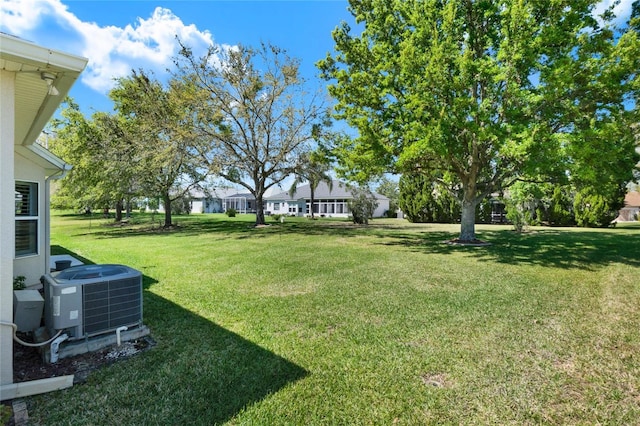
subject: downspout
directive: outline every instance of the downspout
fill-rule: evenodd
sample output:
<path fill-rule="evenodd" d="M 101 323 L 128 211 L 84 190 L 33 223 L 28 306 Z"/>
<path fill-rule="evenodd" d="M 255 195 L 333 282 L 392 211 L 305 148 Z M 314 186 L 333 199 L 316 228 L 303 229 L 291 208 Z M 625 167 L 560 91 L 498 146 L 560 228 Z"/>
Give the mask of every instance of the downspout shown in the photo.
<path fill-rule="evenodd" d="M 61 170 L 49 176 L 45 177 L 45 198 L 46 208 L 44 213 L 45 217 L 45 245 L 46 249 L 44 258 L 45 266 L 44 271 L 50 272 L 50 255 L 51 257 L 50 248 L 50 221 L 51 217 L 50 210 L 50 180 L 58 180 L 64 178 L 72 168 L 72 165 L 64 163 Z"/>

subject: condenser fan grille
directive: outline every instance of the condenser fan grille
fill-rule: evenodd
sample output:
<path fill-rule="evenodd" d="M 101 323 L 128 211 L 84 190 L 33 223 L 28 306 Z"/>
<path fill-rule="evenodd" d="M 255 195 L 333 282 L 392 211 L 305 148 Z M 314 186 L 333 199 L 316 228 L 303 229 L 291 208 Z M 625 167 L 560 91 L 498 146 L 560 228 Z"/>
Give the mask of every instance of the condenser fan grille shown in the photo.
<path fill-rule="evenodd" d="M 100 282 L 83 286 L 83 314 L 84 334 L 93 334 L 105 330 L 133 324 L 141 320 L 141 303 L 140 280 L 132 277 L 127 279 Z"/>

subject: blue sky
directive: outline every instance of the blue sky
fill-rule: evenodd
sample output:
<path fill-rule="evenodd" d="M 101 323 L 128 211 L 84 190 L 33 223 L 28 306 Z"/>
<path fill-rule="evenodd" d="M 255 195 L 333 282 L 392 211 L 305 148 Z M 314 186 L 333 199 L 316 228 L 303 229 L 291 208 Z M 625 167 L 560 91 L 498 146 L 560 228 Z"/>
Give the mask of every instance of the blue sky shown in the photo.
<path fill-rule="evenodd" d="M 347 9 L 348 0 L 234 0 L 195 0 L 173 1 L 140 0 L 136 1 L 112 0 L 0 0 L 0 31 L 26 39 L 47 47 L 87 57 L 89 64 L 70 94 L 86 114 L 111 110 L 112 104 L 106 95 L 113 86 L 113 78 L 129 75 L 132 69 L 153 70 L 160 79 L 172 64 L 171 59 L 177 52 L 176 33 L 198 53 L 212 43 L 229 46 L 239 44 L 256 45 L 262 41 L 269 42 L 288 50 L 289 54 L 302 60 L 302 72 L 313 86 L 326 85 L 317 78 L 315 63 L 333 49 L 332 30 L 343 20 L 353 24 L 353 18 Z M 627 22 L 633 0 L 621 0 L 615 10 L 620 22 Z M 615 0 L 602 0 L 594 14 L 600 13 Z"/>
<path fill-rule="evenodd" d="M 174 36 L 177 34 L 198 52 L 202 52 L 211 43 L 230 46 L 238 44 L 257 46 L 261 41 L 269 42 L 287 50 L 289 54 L 302 60 L 302 72 L 312 86 L 321 85 L 314 63 L 333 49 L 332 30 L 343 20 L 353 23 L 353 19 L 347 9 L 347 0 L 231 1 L 213 0 L 160 1 L 30 0 L 1 0 L 0 5 L 0 31 L 11 34 L 50 48 L 87 57 L 90 63 L 69 94 L 87 115 L 97 111 L 110 111 L 113 105 L 106 95 L 113 86 L 113 78 L 128 75 L 132 69 L 153 70 L 160 79 L 172 64 L 171 59 L 178 52 Z"/>

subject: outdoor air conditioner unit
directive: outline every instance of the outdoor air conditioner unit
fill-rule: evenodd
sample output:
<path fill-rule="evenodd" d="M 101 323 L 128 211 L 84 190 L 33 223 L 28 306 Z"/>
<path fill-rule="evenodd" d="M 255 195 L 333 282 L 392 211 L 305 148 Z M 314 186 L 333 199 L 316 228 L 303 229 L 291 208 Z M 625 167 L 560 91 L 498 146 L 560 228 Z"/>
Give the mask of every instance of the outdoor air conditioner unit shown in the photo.
<path fill-rule="evenodd" d="M 69 335 L 69 340 L 74 340 L 114 331 L 121 326 L 129 327 L 142 324 L 142 274 L 135 269 L 122 265 L 81 265 L 44 275 L 42 280 L 45 292 L 45 325 L 50 331 L 63 330 Z"/>

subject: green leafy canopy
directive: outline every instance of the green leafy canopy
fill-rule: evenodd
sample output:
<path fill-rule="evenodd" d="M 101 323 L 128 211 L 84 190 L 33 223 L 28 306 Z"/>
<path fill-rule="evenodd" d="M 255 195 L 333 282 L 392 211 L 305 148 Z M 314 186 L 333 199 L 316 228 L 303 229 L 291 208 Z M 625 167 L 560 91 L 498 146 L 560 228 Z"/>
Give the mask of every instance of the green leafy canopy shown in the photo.
<path fill-rule="evenodd" d="M 352 0 L 349 7 L 362 32 L 355 34 L 345 22 L 333 32 L 337 53 L 318 62 L 323 77 L 332 82 L 328 90 L 336 100 L 336 117 L 345 120 L 358 131 L 358 138 L 337 145 L 339 161 L 351 167 L 355 176 L 372 175 L 387 171 L 427 173 L 436 170 L 445 178 L 440 183 L 457 192 L 462 203 L 462 239 L 474 239 L 474 207 L 490 193 L 503 189 L 518 179 L 560 179 L 583 152 L 578 143 L 588 137 L 607 141 L 606 147 L 629 153 L 621 161 L 629 173 L 633 166 L 633 150 L 628 150 L 630 138 L 611 140 L 609 127 L 624 128 L 633 117 L 625 107 L 625 101 L 637 80 L 640 52 L 637 34 L 631 31 L 622 34 L 609 24 L 612 14 L 608 12 L 600 24 L 592 15 L 596 1 L 530 1 L 516 0 L 490 1 L 452 0 Z"/>

